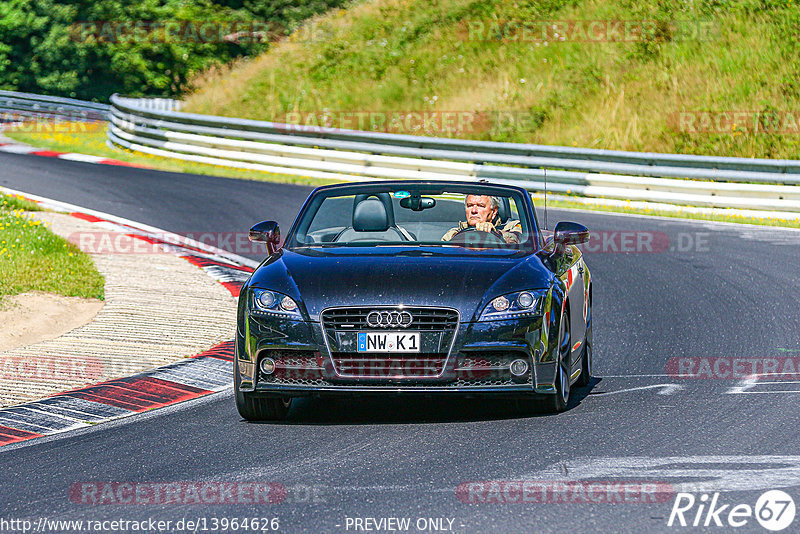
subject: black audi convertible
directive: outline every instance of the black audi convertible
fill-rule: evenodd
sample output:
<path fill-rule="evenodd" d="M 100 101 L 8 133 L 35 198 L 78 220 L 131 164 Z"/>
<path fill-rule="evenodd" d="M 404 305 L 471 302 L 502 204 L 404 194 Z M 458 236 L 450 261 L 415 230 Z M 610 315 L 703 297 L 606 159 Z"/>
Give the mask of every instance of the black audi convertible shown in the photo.
<path fill-rule="evenodd" d="M 305 396 L 415 394 L 507 397 L 526 410 L 565 411 L 573 385 L 587 385 L 592 375 L 592 287 L 590 273 L 577 246 L 589 239 L 589 231 L 579 223 L 559 222 L 550 238 L 544 239 L 529 192 L 518 187 L 477 182 L 385 181 L 319 187 L 311 193 L 282 242 L 277 222 L 262 221 L 250 230 L 250 240 L 266 242 L 268 255 L 242 288 L 238 307 L 234 379 L 236 406 L 246 420 L 279 420 L 286 417 L 293 398 Z"/>

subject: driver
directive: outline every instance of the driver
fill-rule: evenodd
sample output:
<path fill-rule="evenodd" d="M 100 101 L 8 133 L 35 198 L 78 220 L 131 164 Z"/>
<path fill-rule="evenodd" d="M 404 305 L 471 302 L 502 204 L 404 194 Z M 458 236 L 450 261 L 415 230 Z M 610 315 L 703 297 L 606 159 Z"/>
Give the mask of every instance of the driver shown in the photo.
<path fill-rule="evenodd" d="M 499 233 L 507 244 L 519 244 L 522 230 L 519 220 L 511 220 L 504 224 L 500 230 L 496 227 L 500 202 L 497 197 L 484 195 L 468 195 L 465 199 L 466 221 L 460 221 L 458 226 L 451 229 L 442 237 L 442 241 L 449 241 L 459 232 L 471 227 L 478 231 Z"/>

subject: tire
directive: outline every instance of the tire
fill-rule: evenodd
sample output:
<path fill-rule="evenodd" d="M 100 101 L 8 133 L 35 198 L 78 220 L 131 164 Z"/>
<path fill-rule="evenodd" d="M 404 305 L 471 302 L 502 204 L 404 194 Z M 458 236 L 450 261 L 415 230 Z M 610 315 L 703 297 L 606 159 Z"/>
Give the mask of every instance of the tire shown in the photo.
<path fill-rule="evenodd" d="M 593 364 L 592 357 L 592 349 L 593 341 L 591 316 L 592 312 L 591 307 L 591 300 L 588 307 L 585 339 L 582 352 L 581 361 L 581 373 L 575 384 L 577 386 L 584 387 L 589 385 L 592 377 Z"/>
<path fill-rule="evenodd" d="M 235 397 L 237 410 L 241 417 L 248 421 L 281 421 L 285 420 L 291 406 L 292 398 L 257 397 L 249 395 L 239 390 L 238 356 L 235 356 L 234 365 L 234 381 Z"/>
<path fill-rule="evenodd" d="M 566 307 L 562 315 L 559 330 L 558 357 L 557 364 L 555 386 L 557 392 L 553 395 L 548 395 L 542 404 L 543 411 L 550 413 L 557 413 L 565 411 L 569 402 L 570 392 L 570 366 L 569 359 L 571 347 L 571 335 L 568 317 L 568 310 Z"/>
<path fill-rule="evenodd" d="M 292 400 L 291 398 L 265 398 L 248 396 L 240 392 L 236 392 L 236 401 L 237 409 L 242 418 L 248 421 L 282 421 L 286 419 Z"/>

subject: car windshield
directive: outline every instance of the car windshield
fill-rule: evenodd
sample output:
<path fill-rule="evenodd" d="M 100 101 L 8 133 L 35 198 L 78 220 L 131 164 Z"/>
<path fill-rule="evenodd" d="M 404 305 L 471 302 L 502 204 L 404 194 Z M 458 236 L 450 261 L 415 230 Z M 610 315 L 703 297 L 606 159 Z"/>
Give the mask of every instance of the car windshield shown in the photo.
<path fill-rule="evenodd" d="M 306 207 L 287 242 L 288 247 L 343 246 L 360 247 L 370 246 L 415 245 L 464 247 L 473 249 L 528 248 L 537 246 L 535 223 L 528 217 L 522 195 L 516 191 L 484 186 L 462 187 L 435 190 L 416 187 L 395 185 L 384 188 L 329 190 L 315 195 Z"/>

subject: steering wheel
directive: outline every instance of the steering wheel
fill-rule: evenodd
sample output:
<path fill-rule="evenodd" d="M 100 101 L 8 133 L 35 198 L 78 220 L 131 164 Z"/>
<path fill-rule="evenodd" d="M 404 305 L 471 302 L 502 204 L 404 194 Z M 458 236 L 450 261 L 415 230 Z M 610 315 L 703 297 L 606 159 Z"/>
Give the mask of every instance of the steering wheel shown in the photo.
<path fill-rule="evenodd" d="M 505 245 L 506 242 L 501 233 L 495 229 L 492 232 L 480 231 L 471 226 L 460 230 L 450 239 L 450 243 L 467 245 L 471 246 L 490 245 Z"/>

